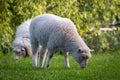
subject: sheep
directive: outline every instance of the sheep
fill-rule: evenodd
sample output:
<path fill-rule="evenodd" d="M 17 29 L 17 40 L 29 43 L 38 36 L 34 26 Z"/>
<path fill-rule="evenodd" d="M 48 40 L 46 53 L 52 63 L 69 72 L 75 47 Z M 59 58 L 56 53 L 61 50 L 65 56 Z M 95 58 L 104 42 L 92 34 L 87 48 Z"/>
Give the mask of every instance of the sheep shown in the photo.
<path fill-rule="evenodd" d="M 19 25 L 16 32 L 14 42 L 13 40 L 13 45 L 14 59 L 16 60 L 22 58 L 22 57 L 31 56 L 32 54 L 31 46 L 30 41 L 30 37 L 29 30 L 30 24 L 32 19 L 31 19 L 29 20 L 28 20 Z"/>
<path fill-rule="evenodd" d="M 69 68 L 70 66 L 69 62 L 68 53 L 80 64 L 81 68 L 85 68 L 87 64 L 88 60 L 91 56 L 90 50 L 89 48 L 79 35 L 76 28 L 74 24 L 71 20 L 67 18 L 63 18 L 59 16 L 52 14 L 41 14 L 43 15 L 39 15 L 32 19 L 30 26 L 30 38 L 32 50 L 32 64 L 33 66 L 37 66 L 38 65 L 40 67 L 43 68 L 43 67 L 48 68 L 49 66 L 49 64 L 55 50 L 58 49 L 63 53 L 65 60 L 65 67 Z M 39 48 L 38 49 L 38 44 L 42 45 L 41 46 L 40 54 L 39 54 L 39 58 L 38 60 L 37 58 L 38 55 L 37 55 Z M 47 57 L 46 62 L 44 67 L 44 62 L 46 57 L 47 54 Z M 37 64 L 37 59 L 38 61 L 38 63 L 39 64 Z"/>

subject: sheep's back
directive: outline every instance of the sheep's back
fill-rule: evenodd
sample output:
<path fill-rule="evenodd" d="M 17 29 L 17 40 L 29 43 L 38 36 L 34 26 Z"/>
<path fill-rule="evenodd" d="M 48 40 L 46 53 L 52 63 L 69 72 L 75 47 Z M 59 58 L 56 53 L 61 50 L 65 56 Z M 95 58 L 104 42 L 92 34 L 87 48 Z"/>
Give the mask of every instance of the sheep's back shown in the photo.
<path fill-rule="evenodd" d="M 29 38 L 29 27 L 31 22 L 31 18 L 30 20 L 28 20 L 24 22 L 19 26 L 18 27 L 16 33 L 16 37 L 24 37 Z"/>
<path fill-rule="evenodd" d="M 55 40 L 55 38 L 57 42 L 55 43 L 57 43 L 59 39 L 59 41 L 60 43 L 60 40 L 64 40 L 63 37 L 64 39 L 64 35 L 66 35 L 66 33 L 70 33 L 70 31 L 74 31 L 76 34 L 77 30 L 75 27 L 75 26 L 72 21 L 66 18 L 61 18 L 61 17 L 50 14 L 43 14 L 45 15 L 40 15 L 34 18 L 31 23 L 30 28 L 30 35 L 31 33 L 33 37 L 34 35 L 34 39 L 35 38 L 39 41 L 41 45 L 43 45 L 47 46 L 48 41 L 51 40 Z M 52 38 L 49 37 L 53 36 L 52 37 Z"/>

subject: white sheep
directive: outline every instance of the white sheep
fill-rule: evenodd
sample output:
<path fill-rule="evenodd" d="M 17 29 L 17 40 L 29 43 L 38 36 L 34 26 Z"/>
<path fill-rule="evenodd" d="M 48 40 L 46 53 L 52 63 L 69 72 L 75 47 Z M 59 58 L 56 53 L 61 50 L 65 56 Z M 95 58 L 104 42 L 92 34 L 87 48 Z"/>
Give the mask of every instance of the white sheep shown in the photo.
<path fill-rule="evenodd" d="M 15 40 L 14 40 L 13 44 L 14 58 L 17 59 L 22 58 L 20 57 L 31 56 L 32 54 L 30 40 L 29 28 L 30 26 L 31 20 L 32 19 L 28 20 L 19 25 L 16 32 L 15 36 Z"/>
<path fill-rule="evenodd" d="M 30 38 L 32 49 L 32 62 L 33 66 L 37 66 L 37 57 L 39 43 L 42 46 L 40 52 L 40 58 L 38 64 L 38 66 L 42 67 L 44 66 L 44 62 L 47 50 L 48 52 L 45 67 L 46 68 L 50 67 L 49 66 L 50 60 L 52 57 L 55 50 L 58 49 L 62 52 L 65 58 L 65 65 L 66 67 L 70 67 L 69 63 L 68 52 L 70 53 L 75 60 L 79 63 L 82 68 L 86 67 L 87 62 L 88 60 L 91 56 L 90 49 L 88 47 L 79 35 L 76 28 L 74 24 L 70 19 L 64 18 L 51 14 L 45 14 L 37 16 L 31 21 L 30 30 Z"/>

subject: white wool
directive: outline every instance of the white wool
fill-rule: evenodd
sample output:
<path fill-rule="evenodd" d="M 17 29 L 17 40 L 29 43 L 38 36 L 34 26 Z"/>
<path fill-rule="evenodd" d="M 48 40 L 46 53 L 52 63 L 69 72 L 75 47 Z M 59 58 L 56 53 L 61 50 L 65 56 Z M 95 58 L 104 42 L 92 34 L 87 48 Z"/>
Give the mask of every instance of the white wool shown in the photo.
<path fill-rule="evenodd" d="M 27 52 L 27 54 L 25 55 L 31 56 L 32 52 L 31 51 L 30 36 L 29 38 L 30 34 L 29 33 L 30 22 L 31 24 L 31 20 L 32 19 L 28 20 L 19 25 L 16 32 L 14 41 L 13 42 L 13 51 L 21 51 L 22 48 L 26 48 Z M 15 57 L 19 58 L 20 57 L 19 54 L 18 54 L 14 52 L 15 56 Z"/>
<path fill-rule="evenodd" d="M 44 14 L 42 15 L 36 16 L 32 21 L 30 27 L 30 37 L 32 48 L 33 56 L 35 53 L 35 51 L 37 47 L 36 45 L 39 44 L 43 47 L 47 49 L 48 49 L 48 56 L 50 57 L 53 53 L 56 48 L 57 48 L 62 51 L 62 52 L 66 54 L 67 52 L 71 53 L 74 58 L 78 58 L 74 60 L 76 60 L 76 62 L 81 55 L 77 54 L 77 50 L 81 49 L 82 50 L 86 51 L 86 55 L 90 56 L 90 51 L 86 44 L 85 43 L 79 35 L 76 28 L 74 24 L 70 19 L 64 18 L 51 14 Z M 46 67 L 48 66 L 49 62 L 49 58 L 47 58 Z M 76 56 L 77 55 L 79 56 Z"/>
<path fill-rule="evenodd" d="M 16 37 L 24 37 L 29 38 L 29 27 L 31 22 L 31 18 L 30 20 L 28 20 L 24 22 L 20 25 L 18 27 L 16 33 Z"/>

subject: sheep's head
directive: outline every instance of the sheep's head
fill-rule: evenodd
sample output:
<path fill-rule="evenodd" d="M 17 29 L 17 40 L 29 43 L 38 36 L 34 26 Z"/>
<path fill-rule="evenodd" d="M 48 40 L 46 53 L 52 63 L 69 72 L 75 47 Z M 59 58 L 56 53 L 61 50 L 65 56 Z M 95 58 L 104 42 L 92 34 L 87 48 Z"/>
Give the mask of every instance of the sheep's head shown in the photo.
<path fill-rule="evenodd" d="M 21 58 L 26 56 L 26 50 L 23 46 L 22 48 L 15 48 L 13 49 L 14 53 L 14 59 L 17 60 Z"/>
<path fill-rule="evenodd" d="M 76 50 L 73 54 L 72 52 L 72 57 L 80 64 L 81 68 L 85 68 L 88 62 L 88 60 L 91 56 L 90 50 L 88 49 L 77 49 L 77 52 Z"/>

